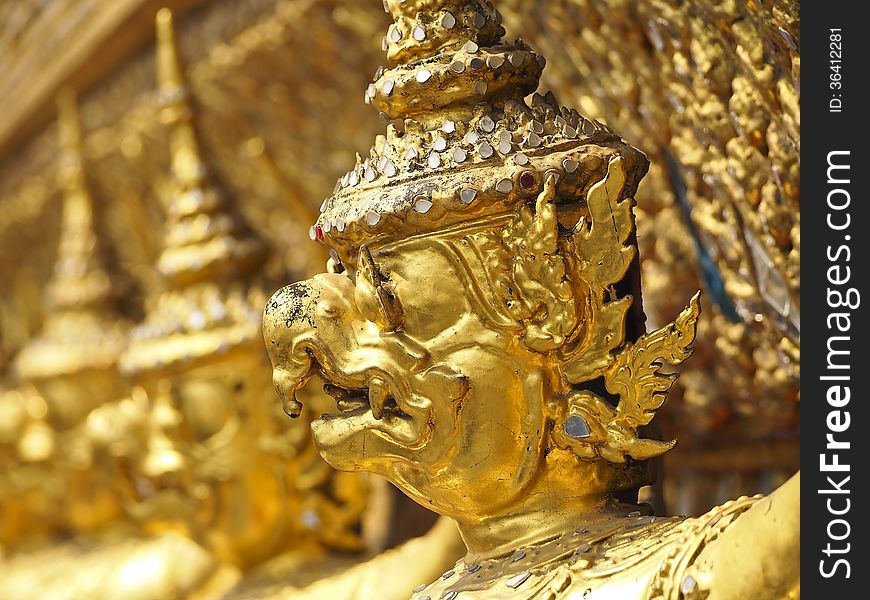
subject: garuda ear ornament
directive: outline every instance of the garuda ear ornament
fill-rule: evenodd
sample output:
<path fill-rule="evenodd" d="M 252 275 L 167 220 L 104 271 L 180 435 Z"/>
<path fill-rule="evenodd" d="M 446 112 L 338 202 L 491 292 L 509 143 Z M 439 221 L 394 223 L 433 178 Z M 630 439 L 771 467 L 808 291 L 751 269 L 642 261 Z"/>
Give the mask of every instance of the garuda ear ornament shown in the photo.
<path fill-rule="evenodd" d="M 534 212 L 526 205 L 502 237 L 514 256 L 513 280 L 517 292 L 507 307 L 525 323 L 524 343 L 535 351 L 555 351 L 564 384 L 572 390 L 558 401 L 555 410 L 559 424 L 553 436 L 557 444 L 571 449 L 582 458 L 624 463 L 628 458 L 642 460 L 663 454 L 677 443 L 638 438 L 638 429 L 650 423 L 678 375 L 659 372 L 664 363 L 676 366 L 691 355 L 700 309 L 699 292 L 673 322 L 626 344 L 626 319 L 633 300 L 632 296 L 617 297 L 615 287 L 625 276 L 636 255 L 636 247 L 629 242 L 634 229 L 632 210 L 635 201 L 624 194 L 625 174 L 622 157 L 611 158 L 604 178 L 590 188 L 586 198 L 588 212 L 561 241 L 554 199 L 556 178 L 550 175 L 536 201 Z M 608 393 L 620 398 L 616 406 L 584 387 L 600 377 Z"/>

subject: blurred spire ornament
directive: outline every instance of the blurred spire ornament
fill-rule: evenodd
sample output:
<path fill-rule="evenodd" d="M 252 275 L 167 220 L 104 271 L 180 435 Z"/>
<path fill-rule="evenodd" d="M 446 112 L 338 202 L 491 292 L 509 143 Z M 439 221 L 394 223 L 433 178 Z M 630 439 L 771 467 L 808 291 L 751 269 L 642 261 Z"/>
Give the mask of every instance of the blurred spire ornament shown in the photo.
<path fill-rule="evenodd" d="M 68 89 L 58 97 L 58 125 L 61 159 L 58 175 L 59 186 L 63 191 L 63 210 L 59 246 L 53 275 L 46 289 L 45 318 L 41 333 L 24 347 L 16 357 L 15 368 L 20 379 L 55 388 L 58 394 L 48 393 L 54 414 L 64 423 L 71 424 L 101 402 L 115 398 L 110 394 L 119 387 L 117 381 L 70 401 L 60 400 L 57 395 L 66 397 L 67 377 L 77 377 L 95 383 L 105 375 L 110 379 L 117 379 L 117 362 L 126 344 L 129 324 L 116 312 L 115 302 L 119 291 L 113 277 L 106 269 L 101 254 L 101 243 L 95 226 L 93 201 L 87 185 L 81 145 L 81 135 L 74 93 Z"/>
<path fill-rule="evenodd" d="M 212 360 L 241 347 L 257 347 L 261 316 L 257 306 L 264 293 L 256 279 L 267 255 L 267 247 L 248 226 L 203 159 L 194 125 L 189 90 L 183 79 L 174 37 L 172 14 L 168 9 L 161 9 L 156 17 L 158 84 L 161 104 L 160 117 L 169 132 L 172 182 L 167 210 L 163 250 L 158 260 L 157 270 L 165 287 L 148 307 L 145 321 L 134 329 L 129 350 L 122 360 L 122 370 L 131 374 L 154 370 L 188 368 L 195 362 Z"/>
<path fill-rule="evenodd" d="M 309 558 L 301 548 L 318 557 L 328 554 L 324 548 L 361 549 L 361 540 L 355 528 L 365 504 L 366 479 L 336 473 L 314 452 L 307 430 L 285 435 L 277 426 L 280 411 L 268 400 L 270 384 L 261 334 L 262 304 L 265 300 L 263 266 L 267 258 L 267 247 L 246 223 L 233 200 L 221 186 L 201 152 L 193 122 L 192 101 L 178 60 L 171 13 L 166 7 L 156 14 L 158 85 L 161 103 L 160 116 L 167 129 L 170 152 L 171 194 L 167 202 L 164 247 L 155 267 L 164 286 L 146 304 L 145 318 L 132 332 L 131 343 L 121 362 L 123 370 L 132 377 L 150 406 L 145 455 L 135 468 L 146 489 L 129 506 L 130 515 L 148 531 L 174 530 L 184 533 L 217 558 L 229 589 L 241 576 L 242 570 L 292 550 L 300 555 L 286 560 L 295 568 Z M 330 494 L 335 476 L 345 480 L 341 493 Z"/>

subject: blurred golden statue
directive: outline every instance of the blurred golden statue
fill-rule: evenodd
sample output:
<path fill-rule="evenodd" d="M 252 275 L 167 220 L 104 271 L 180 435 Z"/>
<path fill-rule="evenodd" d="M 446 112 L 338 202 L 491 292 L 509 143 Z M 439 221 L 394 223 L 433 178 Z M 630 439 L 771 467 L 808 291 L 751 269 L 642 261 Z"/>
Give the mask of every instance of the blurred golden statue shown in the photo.
<path fill-rule="evenodd" d="M 16 357 L 13 367 L 24 384 L 18 391 L 9 391 L 4 403 L 13 413 L 5 426 L 20 435 L 19 450 L 21 468 L 13 467 L 8 476 L 13 480 L 10 491 L 23 484 L 33 492 L 17 496 L 21 503 L 17 510 L 11 507 L 17 502 L 11 499 L 6 513 L 10 519 L 1 530 L 13 525 L 18 531 L 14 534 L 0 533 L 0 543 L 16 542 L 26 538 L 27 522 L 46 530 L 91 531 L 116 518 L 122 509 L 106 483 L 112 476 L 94 456 L 94 448 L 87 441 L 85 417 L 107 399 L 118 399 L 125 391 L 124 382 L 117 369 L 117 357 L 126 344 L 127 324 L 113 308 L 120 290 L 104 267 L 102 253 L 93 224 L 93 210 L 80 154 L 81 138 L 72 94 L 66 93 L 59 98 L 59 142 L 64 150 L 58 172 L 59 183 L 64 192 L 62 231 L 53 277 L 46 291 L 46 317 L 41 334 L 29 342 Z M 26 415 L 34 420 L 28 424 L 19 420 Z"/>
<path fill-rule="evenodd" d="M 387 56 L 398 64 L 379 73 L 365 95 L 390 123 L 366 157 L 339 181 L 311 232 L 330 249 L 329 272 L 283 288 L 265 304 L 264 335 L 274 368 L 274 383 L 291 418 L 304 413 L 296 391 L 317 372 L 339 409 L 311 423 L 319 452 L 335 468 L 381 474 L 419 503 L 457 522 L 469 554 L 432 584 L 413 590 L 415 599 L 492 598 L 794 598 L 799 596 L 799 477 L 768 497 L 740 498 L 696 518 L 656 517 L 636 503 L 638 488 L 650 482 L 647 462 L 674 447 L 646 430 L 676 376 L 661 374 L 660 367 L 679 364 L 690 355 L 701 304 L 697 294 L 671 324 L 644 333 L 632 197 L 648 168 L 647 158 L 605 127 L 557 104 L 551 94 L 523 99 L 537 88 L 545 60 L 521 42 L 504 43 L 500 16 L 488 0 L 387 0 L 385 6 L 394 19 L 385 38 Z"/>
<path fill-rule="evenodd" d="M 78 146 L 78 124 L 71 95 L 61 103 L 61 136 L 68 153 L 61 173 L 68 188 L 56 278 L 50 287 L 46 332 L 17 356 L 16 367 L 26 386 L 4 393 L 0 407 L 10 421 L 2 430 L 3 460 L 11 469 L 2 482 L 4 509 L 0 542 L 16 551 L 0 568 L 0 596 L 5 598 L 52 597 L 87 598 L 263 598 L 312 597 L 305 588 L 330 575 L 338 575 L 321 585 L 324 594 L 350 597 L 347 592 L 377 585 L 384 598 L 401 598 L 419 574 L 437 575 L 456 557 L 456 530 L 446 522 L 424 537 L 354 570 L 353 566 L 370 558 L 360 526 L 369 495 L 368 477 L 334 471 L 316 454 L 308 428 L 285 429 L 281 410 L 272 401 L 272 386 L 261 334 L 265 282 L 260 273 L 268 249 L 242 219 L 200 155 L 189 96 L 176 55 L 170 11 L 163 9 L 157 15 L 158 67 L 162 119 L 169 129 L 172 176 L 164 247 L 156 267 L 164 285 L 146 303 L 145 319 L 129 333 L 109 309 L 112 287 L 95 250 L 97 244 Z M 379 582 L 382 572 L 427 548 L 431 558 L 388 583 Z M 317 391 L 307 396 L 314 406 L 328 397 Z M 127 394 L 123 374 L 135 384 Z"/>

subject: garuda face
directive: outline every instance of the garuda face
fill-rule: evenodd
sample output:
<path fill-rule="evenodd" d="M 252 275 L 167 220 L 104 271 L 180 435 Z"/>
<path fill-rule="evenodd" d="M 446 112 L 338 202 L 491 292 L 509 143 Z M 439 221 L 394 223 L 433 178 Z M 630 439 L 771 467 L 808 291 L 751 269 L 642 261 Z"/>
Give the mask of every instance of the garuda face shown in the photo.
<path fill-rule="evenodd" d="M 643 461 L 666 451 L 672 444 L 638 438 L 638 428 L 648 424 L 674 378 L 657 373 L 662 362 L 677 364 L 689 355 L 699 308 L 696 300 L 673 324 L 640 337 L 641 314 L 632 197 L 648 166 L 645 156 L 603 126 L 558 105 L 551 94 L 524 99 L 536 86 L 545 60 L 520 42 L 503 44 L 499 14 L 485 1 L 387 3 L 396 20 L 387 35 L 388 55 L 401 64 L 379 74 L 365 96 L 392 122 L 365 159 L 339 181 L 310 234 L 331 248 L 330 272 L 282 289 L 267 302 L 263 331 L 274 368 L 274 383 L 292 417 L 302 410 L 294 394 L 313 372 L 322 375 L 339 409 L 313 422 L 314 438 L 324 458 L 338 469 L 371 470 L 387 477 L 424 506 L 469 522 L 547 511 L 552 505 L 607 503 L 616 490 L 636 488 L 645 481 Z"/>
<path fill-rule="evenodd" d="M 320 371 L 328 382 L 326 389 L 336 399 L 337 413 L 323 416 L 313 424 L 315 439 L 324 458 L 337 469 L 370 470 L 386 476 L 427 506 L 434 502 L 445 512 L 452 505 L 474 506 L 522 489 L 541 448 L 544 411 L 527 406 L 525 398 L 543 398 L 542 389 L 550 386 L 532 355 L 475 313 L 479 301 L 467 286 L 468 274 L 447 246 L 410 242 L 378 253 L 378 263 L 364 246 L 352 280 L 348 273 L 327 273 L 283 289 L 268 302 L 266 335 L 276 363 L 275 382 L 285 399 L 314 371 Z M 477 480 L 477 488 L 463 491 L 450 484 L 457 481 Z M 520 466 L 513 474 L 506 472 L 505 463 Z"/>
<path fill-rule="evenodd" d="M 624 346 L 625 321 L 632 297 L 615 297 L 615 285 L 624 279 L 635 254 L 626 243 L 632 226 L 623 159 L 610 147 L 584 147 L 584 164 L 606 166 L 580 201 L 582 216 L 569 230 L 558 221 L 572 215 L 558 211 L 556 176 L 549 174 L 534 197 L 513 215 L 492 216 L 372 246 L 360 244 L 354 267 L 321 275 L 282 289 L 267 302 L 263 330 L 274 367 L 274 382 L 289 414 L 299 414 L 294 392 L 316 371 L 328 382 L 326 389 L 336 400 L 337 412 L 324 415 L 312 424 L 319 451 L 330 464 L 342 470 L 369 470 L 385 476 L 423 505 L 460 520 L 485 518 L 524 503 L 534 491 L 581 475 L 577 494 L 600 497 L 602 492 L 640 485 L 644 475 L 632 459 L 645 459 L 665 451 L 671 444 L 636 438 L 637 427 L 648 422 L 672 379 L 657 375 L 658 360 L 678 362 L 688 355 L 698 308 L 695 303 L 674 325 L 644 337 L 630 351 Z M 633 398 L 638 409 L 616 410 L 609 401 L 620 394 Z M 592 382 L 602 376 L 610 393 L 594 394 Z M 601 278 L 589 281 L 582 274 L 586 267 Z M 618 251 L 598 247 L 613 243 Z"/>

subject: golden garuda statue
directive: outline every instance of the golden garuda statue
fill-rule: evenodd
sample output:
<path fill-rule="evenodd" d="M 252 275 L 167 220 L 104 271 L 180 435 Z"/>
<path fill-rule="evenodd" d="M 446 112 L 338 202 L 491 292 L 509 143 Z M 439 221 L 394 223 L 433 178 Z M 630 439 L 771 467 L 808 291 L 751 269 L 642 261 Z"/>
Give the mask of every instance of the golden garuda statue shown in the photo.
<path fill-rule="evenodd" d="M 328 272 L 281 289 L 265 304 L 264 335 L 274 368 L 274 383 L 289 416 L 300 416 L 304 406 L 295 394 L 316 372 L 338 408 L 311 423 L 319 453 L 336 469 L 373 472 L 386 477 L 414 500 L 458 523 L 468 554 L 436 581 L 408 591 L 415 600 L 478 598 L 758 599 L 799 597 L 799 475 L 768 497 L 739 498 L 696 518 L 656 517 L 636 502 L 638 489 L 651 481 L 649 463 L 675 445 L 657 438 L 650 424 L 676 376 L 659 372 L 664 365 L 676 365 L 690 356 L 701 304 L 698 296 L 667 326 L 645 333 L 632 198 L 649 165 L 645 156 L 606 127 L 556 103 L 552 94 L 524 99 L 537 88 L 545 60 L 522 42 L 504 43 L 500 15 L 488 0 L 385 0 L 394 21 L 383 40 L 387 55 L 397 66 L 379 72 L 364 96 L 389 124 L 365 158 L 338 181 L 310 234 L 330 249 Z"/>

